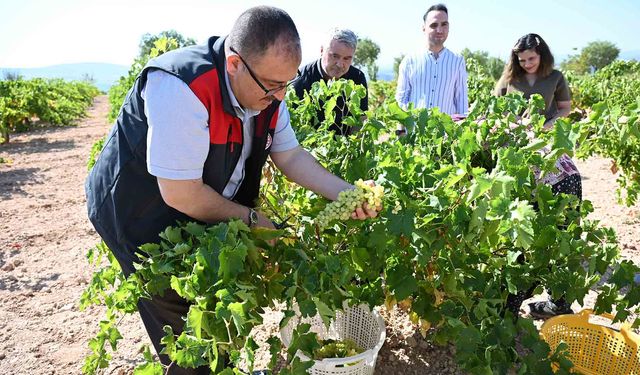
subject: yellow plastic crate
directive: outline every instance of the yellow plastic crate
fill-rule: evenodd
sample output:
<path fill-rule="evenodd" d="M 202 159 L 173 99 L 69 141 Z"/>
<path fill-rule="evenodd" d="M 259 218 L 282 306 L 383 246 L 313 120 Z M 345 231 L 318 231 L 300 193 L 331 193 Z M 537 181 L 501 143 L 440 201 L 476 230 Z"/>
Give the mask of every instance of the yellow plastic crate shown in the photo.
<path fill-rule="evenodd" d="M 624 323 L 619 331 L 612 328 L 588 322 L 593 310 L 586 309 L 577 314 L 560 315 L 547 320 L 541 327 L 541 337 L 550 345 L 552 352 L 562 342 L 566 343 L 570 354 L 569 358 L 574 364 L 574 371 L 588 375 L 640 375 L 640 359 L 638 351 L 640 336 L 631 331 L 630 324 Z M 609 314 L 599 315 L 612 321 L 613 316 Z"/>

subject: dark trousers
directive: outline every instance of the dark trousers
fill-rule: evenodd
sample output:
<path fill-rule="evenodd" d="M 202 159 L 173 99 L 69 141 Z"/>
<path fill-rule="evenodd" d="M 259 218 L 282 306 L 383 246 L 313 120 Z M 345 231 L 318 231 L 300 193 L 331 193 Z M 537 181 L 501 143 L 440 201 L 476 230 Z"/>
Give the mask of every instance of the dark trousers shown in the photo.
<path fill-rule="evenodd" d="M 163 297 L 155 296 L 150 300 L 143 298 L 139 299 L 138 306 L 139 312 L 145 327 L 157 353 L 160 353 L 162 349 L 160 342 L 164 335 L 163 326 L 170 325 L 177 336 L 182 332 L 185 324 L 183 317 L 186 317 L 190 305 L 186 300 L 181 297 L 172 289 L 167 289 Z M 168 356 L 163 354 L 159 354 L 160 359 L 163 364 L 169 366 L 165 374 L 174 375 L 202 375 L 211 373 L 210 369 L 205 365 L 196 369 L 181 368 L 172 363 Z"/>
<path fill-rule="evenodd" d="M 164 296 L 155 296 L 150 300 L 142 297 L 137 304 L 142 321 L 162 364 L 168 367 L 164 375 L 196 375 L 211 374 L 210 369 L 206 366 L 195 369 L 188 369 L 179 367 L 169 359 L 168 355 L 160 354 L 162 350 L 161 340 L 164 335 L 163 327 L 167 325 L 172 327 L 174 334 L 179 335 L 183 330 L 185 323 L 183 319 L 188 313 L 190 303 L 181 297 L 171 288 L 165 290 Z M 132 263 L 139 260 L 135 254 L 137 246 L 123 240 L 118 241 L 100 226 L 99 223 L 93 222 L 94 226 L 119 263 L 126 277 L 135 271 Z"/>

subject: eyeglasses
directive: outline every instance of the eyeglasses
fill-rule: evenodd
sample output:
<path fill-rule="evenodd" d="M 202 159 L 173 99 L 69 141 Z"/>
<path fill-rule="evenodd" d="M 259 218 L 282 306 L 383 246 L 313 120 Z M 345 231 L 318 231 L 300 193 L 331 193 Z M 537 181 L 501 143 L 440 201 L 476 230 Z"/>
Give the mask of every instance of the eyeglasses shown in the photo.
<path fill-rule="evenodd" d="M 290 85 L 299 79 L 301 75 L 301 73 L 298 69 L 296 77 L 285 84 L 272 89 L 268 89 L 262 84 L 253 71 L 247 63 L 237 51 L 232 47 L 229 49 L 238 56 L 247 69 L 249 73 L 252 78 L 256 83 L 264 92 L 266 96 L 271 96 L 282 90 L 287 88 Z"/>

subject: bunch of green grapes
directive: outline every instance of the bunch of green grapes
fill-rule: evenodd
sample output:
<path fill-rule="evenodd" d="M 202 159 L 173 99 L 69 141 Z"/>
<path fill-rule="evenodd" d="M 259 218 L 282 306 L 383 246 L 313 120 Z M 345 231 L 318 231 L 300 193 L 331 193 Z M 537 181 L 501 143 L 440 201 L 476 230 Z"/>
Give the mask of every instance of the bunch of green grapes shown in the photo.
<path fill-rule="evenodd" d="M 316 223 L 320 229 L 327 227 L 332 221 L 337 220 L 345 221 L 349 219 L 356 208 L 362 206 L 365 202 L 372 208 L 381 206 L 384 190 L 382 186 L 370 186 L 365 184 L 361 179 L 355 182 L 355 188 L 350 190 L 345 190 L 339 193 L 338 198 L 326 206 L 324 210 L 320 212 L 316 218 Z"/>
<path fill-rule="evenodd" d="M 322 347 L 318 349 L 314 350 L 314 360 L 320 360 L 326 358 L 344 358 L 354 356 L 365 351 L 360 347 L 354 341 L 350 339 L 346 339 L 339 341 L 328 339 L 321 341 Z"/>

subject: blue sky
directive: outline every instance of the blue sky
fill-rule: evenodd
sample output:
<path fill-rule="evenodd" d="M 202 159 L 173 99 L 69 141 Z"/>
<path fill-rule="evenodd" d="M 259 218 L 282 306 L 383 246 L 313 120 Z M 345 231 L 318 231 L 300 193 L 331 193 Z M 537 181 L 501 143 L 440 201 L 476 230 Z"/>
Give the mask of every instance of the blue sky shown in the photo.
<path fill-rule="evenodd" d="M 248 7 L 261 4 L 275 5 L 286 10 L 297 24 L 303 43 L 303 63 L 319 57 L 319 46 L 325 31 L 334 26 L 349 27 L 360 36 L 370 38 L 382 48 L 378 62 L 383 67 L 392 65 L 394 57 L 419 49 L 425 44 L 421 30 L 422 16 L 431 1 L 338 0 L 310 1 L 297 0 L 263 1 L 235 0 L 231 1 L 199 0 L 113 0 L 109 1 L 87 0 L 2 0 L 0 7 L 3 21 L 0 25 L 0 67 L 29 68 L 65 63 L 102 62 L 130 65 L 137 53 L 141 35 L 148 32 L 154 34 L 167 29 L 173 29 L 200 42 L 209 36 L 226 34 L 239 14 Z M 450 0 L 443 2 L 449 7 L 450 33 L 446 46 L 457 52 L 467 47 L 473 50 L 484 50 L 497 57 L 506 58 L 509 49 L 520 36 L 530 32 L 540 33 L 557 57 L 565 56 L 595 40 L 613 41 L 622 51 L 640 50 L 640 0 L 584 1 L 561 1 L 541 0 L 525 2 L 500 0 L 491 1 Z"/>

